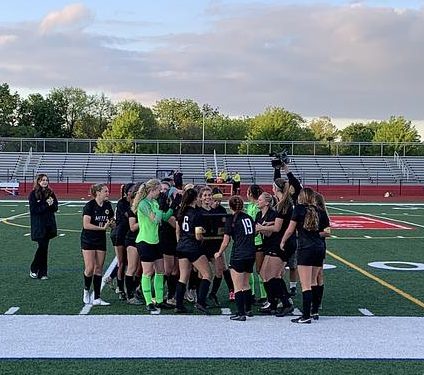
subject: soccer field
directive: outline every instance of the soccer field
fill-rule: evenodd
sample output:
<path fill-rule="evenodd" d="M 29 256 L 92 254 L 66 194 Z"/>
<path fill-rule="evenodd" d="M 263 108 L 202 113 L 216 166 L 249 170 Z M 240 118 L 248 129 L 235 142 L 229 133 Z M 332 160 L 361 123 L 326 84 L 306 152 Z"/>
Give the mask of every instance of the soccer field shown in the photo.
<path fill-rule="evenodd" d="M 411 345 L 417 348 L 419 352 L 394 355 L 372 354 L 379 346 L 378 330 L 373 333 L 373 324 L 366 326 L 371 319 L 381 319 L 380 331 L 393 328 L 395 337 L 403 333 L 395 328 L 399 323 L 415 325 L 417 332 L 423 333 L 424 299 L 424 205 L 414 204 L 389 204 L 332 203 L 328 205 L 332 223 L 332 238 L 327 241 L 327 253 L 325 275 L 325 292 L 320 321 L 310 326 L 316 334 L 325 336 L 325 329 L 334 328 L 334 332 L 329 331 L 328 335 L 332 335 L 345 324 L 349 329 L 347 336 L 355 337 L 360 334 L 364 341 L 369 343 L 371 356 L 366 356 L 359 351 L 347 351 L 337 354 L 337 341 L 329 343 L 333 356 L 328 349 L 296 355 L 287 350 L 279 355 L 272 351 L 269 357 L 260 350 L 258 358 L 300 358 L 296 360 L 275 360 L 269 363 L 269 370 L 278 368 L 279 364 L 294 368 L 301 362 L 305 369 L 309 366 L 335 371 L 342 371 L 341 364 L 335 359 L 344 358 L 343 363 L 355 373 L 361 372 L 364 367 L 387 373 L 396 368 L 396 363 L 386 368 L 387 362 L 347 361 L 348 358 L 403 359 L 424 359 L 424 347 L 412 339 Z M 0 312 L 14 317 L 4 315 L 3 323 L 12 324 L 10 333 L 14 331 L 13 324 L 34 324 L 37 328 L 41 314 L 53 325 L 58 315 L 71 318 L 81 314 L 100 319 L 93 321 L 94 325 L 104 322 L 107 314 L 112 319 L 124 315 L 131 319 L 138 316 L 147 324 L 151 323 L 155 333 L 166 342 L 166 332 L 160 332 L 159 318 L 165 324 L 183 325 L 194 318 L 191 328 L 212 326 L 216 330 L 221 326 L 233 334 L 230 340 L 237 336 L 240 324 L 232 321 L 230 326 L 226 316 L 233 307 L 227 300 L 225 286 L 221 285 L 221 308 L 211 309 L 213 322 L 207 317 L 167 316 L 170 311 L 161 311 L 159 316 L 149 317 L 143 306 L 130 306 L 119 300 L 113 290 L 105 286 L 102 293 L 104 299 L 112 303 L 109 307 L 84 310 L 81 299 L 83 263 L 79 247 L 82 208 L 85 202 L 62 202 L 57 217 L 59 236 L 51 242 L 49 258 L 49 281 L 31 280 L 28 274 L 35 247 L 30 237 L 28 208 L 24 202 L 4 201 L 0 203 L 0 230 L 3 246 L 0 278 L 2 287 L 2 297 L 0 301 Z M 294 332 L 294 326 L 287 323 L 289 319 L 257 316 L 250 328 L 260 330 L 261 324 L 269 327 L 270 331 L 281 328 L 281 336 L 292 335 L 297 342 L 311 339 L 307 333 Z M 213 345 L 207 355 L 193 353 L 192 358 L 221 358 L 214 364 L 217 368 L 228 361 L 236 366 L 245 367 L 235 360 L 233 355 L 215 351 Z M 0 354 L 1 358 L 85 358 L 83 352 L 70 355 L 36 355 L 29 349 L 20 355 L 18 345 L 16 349 L 17 356 Z M 396 373 L 409 368 L 411 373 L 424 373 L 422 361 L 406 361 Z M 175 363 L 180 372 L 195 372 L 192 367 L 202 362 L 207 369 L 209 361 L 198 362 L 193 360 Z M 189 358 L 186 352 L 178 352 L 165 355 L 149 350 L 147 357 Z M 44 370 L 39 373 L 46 373 L 45 368 L 55 368 L 46 361 L 28 359 L 23 365 L 39 364 Z M 0 369 L 9 369 L 16 374 L 15 361 L 0 361 Z M 113 249 L 110 243 L 104 271 L 114 260 Z M 260 370 L 259 362 L 245 359 L 247 368 Z M 113 326 L 104 334 L 112 341 L 115 330 Z M 405 337 L 398 337 L 399 343 L 408 341 L 409 332 Z M 294 301 L 297 307 L 302 306 L 299 294 Z M 244 358 L 254 358 L 249 347 Z M 108 362 L 114 368 L 120 368 L 120 362 Z M 246 337 L 247 345 L 254 347 L 255 342 Z M 137 362 L 129 361 L 128 367 L 137 366 Z M 22 342 L 19 337 L 10 344 Z M 321 358 L 314 361 L 301 358 Z M 73 373 L 79 373 L 77 364 Z M 64 361 L 72 367 L 74 362 Z M 116 357 L 133 357 L 129 354 Z M 4 319 L 16 319 L 13 323 Z M 237 354 L 236 358 L 242 358 L 243 354 Z M 391 318 L 388 326 L 386 316 Z M 107 359 L 101 366 L 107 366 Z M 322 361 L 330 357 L 332 361 Z M 151 362 L 154 368 L 157 362 Z M 368 331 L 373 336 L 367 337 Z M 226 357 L 234 359 L 221 360 Z"/>

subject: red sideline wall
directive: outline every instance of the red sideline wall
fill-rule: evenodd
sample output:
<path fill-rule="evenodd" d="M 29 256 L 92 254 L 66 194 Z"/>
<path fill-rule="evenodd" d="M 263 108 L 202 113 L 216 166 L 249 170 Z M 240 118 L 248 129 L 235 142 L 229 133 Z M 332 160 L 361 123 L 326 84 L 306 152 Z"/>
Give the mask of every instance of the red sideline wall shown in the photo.
<path fill-rule="evenodd" d="M 412 201 L 410 202 L 424 201 L 424 187 L 419 185 L 408 186 L 392 185 L 383 185 L 379 186 L 371 185 L 358 186 L 342 185 L 334 185 L 330 186 L 324 185 L 308 185 L 324 195 L 328 201 L 347 201 L 351 200 L 362 201 Z M 91 183 L 51 183 L 50 186 L 56 193 L 59 199 L 82 199 L 86 200 L 90 198 L 89 193 Z M 20 198 L 25 199 L 32 189 L 32 183 L 20 184 L 18 197 L 14 197 L 1 190 L 1 198 Z M 115 199 L 119 198 L 120 184 L 112 184 L 109 186 L 111 193 L 111 198 Z M 241 185 L 241 195 L 245 197 L 248 184 Z M 265 191 L 272 192 L 272 184 L 262 185 Z M 385 192 L 390 192 L 393 196 L 389 198 L 384 198 Z M 222 189 L 224 192 L 232 190 L 229 184 L 228 189 L 224 186 Z"/>

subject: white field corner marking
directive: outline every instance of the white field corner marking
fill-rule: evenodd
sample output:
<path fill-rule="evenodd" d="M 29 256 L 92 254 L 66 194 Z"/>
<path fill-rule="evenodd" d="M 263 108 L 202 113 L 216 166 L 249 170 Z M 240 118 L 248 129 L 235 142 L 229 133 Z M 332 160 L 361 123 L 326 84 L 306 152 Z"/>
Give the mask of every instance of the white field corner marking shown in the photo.
<path fill-rule="evenodd" d="M 374 314 L 372 312 L 365 308 L 359 308 L 359 310 L 358 308 L 359 312 L 365 316 L 374 316 Z"/>
<path fill-rule="evenodd" d="M 12 315 L 16 313 L 20 308 L 21 307 L 12 307 L 8 309 L 4 314 L 5 315 Z"/>

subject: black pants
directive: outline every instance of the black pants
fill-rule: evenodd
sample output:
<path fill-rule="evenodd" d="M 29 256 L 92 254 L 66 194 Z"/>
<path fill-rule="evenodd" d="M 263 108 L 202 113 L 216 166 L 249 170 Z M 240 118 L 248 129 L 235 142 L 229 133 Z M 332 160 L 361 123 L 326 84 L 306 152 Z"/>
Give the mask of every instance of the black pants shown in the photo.
<path fill-rule="evenodd" d="M 46 238 L 41 239 L 37 240 L 38 246 L 37 250 L 34 257 L 33 261 L 31 264 L 31 272 L 36 273 L 38 274 L 38 278 L 41 278 L 43 276 L 47 276 L 47 265 L 48 251 L 48 247 L 50 239 Z"/>

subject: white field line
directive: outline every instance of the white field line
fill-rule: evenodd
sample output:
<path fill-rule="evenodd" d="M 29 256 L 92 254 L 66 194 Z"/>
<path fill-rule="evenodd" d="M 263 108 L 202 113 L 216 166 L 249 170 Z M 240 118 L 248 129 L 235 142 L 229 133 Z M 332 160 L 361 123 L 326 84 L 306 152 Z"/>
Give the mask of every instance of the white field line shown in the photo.
<path fill-rule="evenodd" d="M 115 256 L 108 268 L 104 274 L 102 279 L 101 290 L 104 288 L 105 284 L 105 280 L 111 273 L 115 267 L 117 263 L 117 257 Z M 89 314 L 90 311 L 93 306 L 92 304 L 85 304 L 79 314 L 80 315 L 85 315 Z"/>
<path fill-rule="evenodd" d="M 359 308 L 358 310 L 365 316 L 374 316 L 374 314 L 372 312 L 365 308 Z"/>
<path fill-rule="evenodd" d="M 391 223 L 390 221 L 384 220 L 379 220 L 375 218 L 371 219 L 370 217 L 362 216 L 360 217 L 368 221 L 372 221 L 383 224 L 392 226 L 393 227 L 400 229 L 404 229 L 408 230 L 412 229 L 410 227 L 406 227 L 398 224 Z M 391 218 L 390 220 L 392 220 Z"/>
<path fill-rule="evenodd" d="M 4 314 L 5 315 L 12 315 L 16 313 L 20 308 L 21 307 L 12 307 L 8 309 Z"/>
<path fill-rule="evenodd" d="M 23 213 L 15 215 L 5 218 L 0 218 L 0 223 L 6 221 L 13 220 L 20 217 L 27 216 L 31 213 L 28 211 Z M 59 206 L 64 206 L 69 204 L 69 202 L 65 202 L 58 205 Z"/>
<path fill-rule="evenodd" d="M 364 215 L 375 218 L 384 219 L 382 220 L 387 220 L 387 218 L 381 216 L 370 214 L 365 213 L 347 209 L 339 208 L 338 208 L 331 206 L 332 209 L 338 210 L 346 212 L 351 213 L 358 215 Z M 395 219 L 391 219 L 389 220 L 393 221 L 410 225 L 418 227 L 424 228 L 424 225 L 414 223 L 402 220 Z"/>

